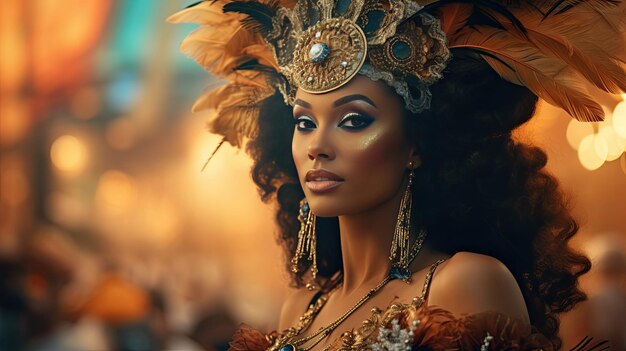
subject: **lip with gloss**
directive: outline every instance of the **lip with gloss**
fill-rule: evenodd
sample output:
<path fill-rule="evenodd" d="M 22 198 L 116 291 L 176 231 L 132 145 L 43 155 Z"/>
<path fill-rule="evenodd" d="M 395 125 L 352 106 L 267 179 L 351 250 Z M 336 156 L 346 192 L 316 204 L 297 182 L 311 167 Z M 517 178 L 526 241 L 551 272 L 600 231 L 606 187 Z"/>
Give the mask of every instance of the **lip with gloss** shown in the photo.
<path fill-rule="evenodd" d="M 337 175 L 327 170 L 323 169 L 314 169 L 307 172 L 305 178 L 305 183 L 308 189 L 313 192 L 320 193 L 327 192 L 332 190 L 344 183 L 344 179 Z"/>

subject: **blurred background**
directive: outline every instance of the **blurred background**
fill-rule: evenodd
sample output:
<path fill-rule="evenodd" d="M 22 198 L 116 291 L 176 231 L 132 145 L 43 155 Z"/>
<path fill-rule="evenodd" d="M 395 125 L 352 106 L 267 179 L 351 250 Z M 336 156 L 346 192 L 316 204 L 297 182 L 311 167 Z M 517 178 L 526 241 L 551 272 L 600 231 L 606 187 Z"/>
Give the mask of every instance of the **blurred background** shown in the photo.
<path fill-rule="evenodd" d="M 207 133 L 204 125 L 211 114 L 190 114 L 192 102 L 213 79 L 197 65 L 178 52 L 179 42 L 195 27 L 165 24 L 165 18 L 193 2 L 189 0 L 2 0 L 0 10 L 0 350 L 223 350 L 235 327 L 242 321 L 265 330 L 276 326 L 280 304 L 289 289 L 282 253 L 275 242 L 272 205 L 261 204 L 249 175 L 251 162 L 245 153 L 224 145 L 202 172 L 202 166 L 221 138 Z M 518 132 L 520 138 L 542 146 L 549 154 L 549 168 L 562 182 L 582 227 L 573 245 L 591 256 L 597 266 L 581 282 L 593 299 L 564 318 L 564 337 L 575 336 L 593 311 L 612 311 L 619 319 L 626 300 L 626 108 L 625 95 L 600 99 L 607 112 L 606 122 L 589 124 L 575 122 L 561 111 L 542 103 L 536 118 Z M 603 334 L 617 328 L 605 313 L 595 313 L 602 315 L 595 324 Z M 612 337 L 626 345 L 623 329 Z"/>

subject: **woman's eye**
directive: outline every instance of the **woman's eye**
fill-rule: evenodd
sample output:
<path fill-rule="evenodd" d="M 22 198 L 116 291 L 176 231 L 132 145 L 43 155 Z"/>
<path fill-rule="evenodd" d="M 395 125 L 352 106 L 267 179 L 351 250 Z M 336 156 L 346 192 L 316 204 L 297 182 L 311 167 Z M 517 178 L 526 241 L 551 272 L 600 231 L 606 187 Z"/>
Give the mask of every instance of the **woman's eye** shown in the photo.
<path fill-rule="evenodd" d="M 314 128 L 315 128 L 315 124 L 312 119 L 306 116 L 302 116 L 294 119 L 294 122 L 296 126 L 297 130 L 304 131 L 310 130 Z"/>
<path fill-rule="evenodd" d="M 357 113 L 350 113 L 343 118 L 339 124 L 340 127 L 347 129 L 353 130 L 357 130 L 365 128 L 369 126 L 373 122 L 373 118 Z"/>

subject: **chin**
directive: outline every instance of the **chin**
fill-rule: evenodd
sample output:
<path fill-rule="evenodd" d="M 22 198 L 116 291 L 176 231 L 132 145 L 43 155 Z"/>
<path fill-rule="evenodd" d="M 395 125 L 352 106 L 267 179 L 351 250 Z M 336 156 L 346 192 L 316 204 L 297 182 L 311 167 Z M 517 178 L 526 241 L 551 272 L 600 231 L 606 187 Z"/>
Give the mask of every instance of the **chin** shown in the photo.
<path fill-rule="evenodd" d="M 307 198 L 310 207 L 313 213 L 314 214 L 319 217 L 337 217 L 345 214 L 346 204 L 341 200 L 345 200 L 345 196 L 338 196 L 337 194 L 327 193 L 319 194 L 313 193 L 311 194 L 307 194 Z"/>
<path fill-rule="evenodd" d="M 360 213 L 366 211 L 370 206 L 364 206 L 364 202 L 359 200 L 356 196 L 347 196 L 344 194 L 340 195 L 336 194 L 323 194 L 319 195 L 315 194 L 306 195 L 312 212 L 318 217 L 337 217 L 345 215 L 351 215 Z"/>

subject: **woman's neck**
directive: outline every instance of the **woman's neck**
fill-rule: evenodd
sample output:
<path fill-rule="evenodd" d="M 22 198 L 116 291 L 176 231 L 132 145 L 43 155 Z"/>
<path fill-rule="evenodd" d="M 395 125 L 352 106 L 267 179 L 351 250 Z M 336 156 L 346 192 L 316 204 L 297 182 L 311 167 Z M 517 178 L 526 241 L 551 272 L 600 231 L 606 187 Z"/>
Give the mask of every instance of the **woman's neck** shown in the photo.
<path fill-rule="evenodd" d="M 378 283 L 388 275 L 391 265 L 389 258 L 391 244 L 401 200 L 405 187 L 400 190 L 392 199 L 369 211 L 353 215 L 339 216 L 339 222 L 343 263 L 343 292 L 348 293 L 363 285 L 369 285 Z"/>

